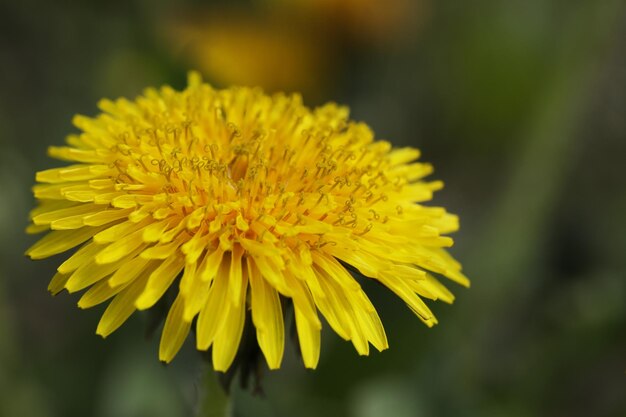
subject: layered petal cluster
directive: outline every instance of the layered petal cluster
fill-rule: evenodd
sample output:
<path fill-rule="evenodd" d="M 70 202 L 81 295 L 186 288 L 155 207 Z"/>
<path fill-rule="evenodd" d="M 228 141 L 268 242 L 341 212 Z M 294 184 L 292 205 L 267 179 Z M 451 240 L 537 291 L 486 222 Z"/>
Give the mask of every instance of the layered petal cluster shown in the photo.
<path fill-rule="evenodd" d="M 245 88 L 213 89 L 192 72 L 186 90 L 149 89 L 135 100 L 100 101 L 101 114 L 94 118 L 75 116 L 74 123 L 81 133 L 67 137 L 67 146 L 49 148 L 49 155 L 72 164 L 39 172 L 33 190 L 40 205 L 32 211 L 29 232 L 48 232 L 26 254 L 36 260 L 77 248 L 59 267 L 49 286 L 51 293 L 85 291 L 78 304 L 85 309 L 110 300 L 96 331 L 106 338 L 135 311 L 152 308 L 171 286 L 177 290 L 163 329 L 159 355 L 164 362 L 172 361 L 194 324 L 198 350 L 211 350 L 215 370 L 227 371 L 235 357 L 249 310 L 259 345 L 271 369 L 280 367 L 284 348 L 284 308 L 291 303 L 304 365 L 315 369 L 320 355 L 320 313 L 339 336 L 352 342 L 359 354 L 368 355 L 370 344 L 380 351 L 389 346 L 377 311 L 347 267 L 383 284 L 401 298 L 428 327 L 437 321 L 422 298 L 452 302 L 454 297 L 435 277 L 434 273 L 469 286 L 460 266 L 445 250 L 453 241 L 445 235 L 458 229 L 458 219 L 441 208 L 423 206 L 443 183 L 422 179 L 433 171 L 430 164 L 415 162 L 420 153 L 412 148 L 393 149 L 388 142 L 377 140 L 368 126 L 348 119 L 348 109 L 331 103 L 315 109 L 306 108 L 298 95 L 265 95 L 261 90 Z"/>

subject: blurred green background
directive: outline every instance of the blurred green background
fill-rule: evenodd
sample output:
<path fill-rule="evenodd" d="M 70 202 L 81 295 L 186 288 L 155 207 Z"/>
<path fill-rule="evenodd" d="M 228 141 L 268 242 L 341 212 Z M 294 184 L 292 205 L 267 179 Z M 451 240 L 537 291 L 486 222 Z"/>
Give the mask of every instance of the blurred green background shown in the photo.
<path fill-rule="evenodd" d="M 228 2 L 104 1 L 64 2 L 26 0 L 0 5 L 0 416 L 176 417 L 194 415 L 205 368 L 191 341 L 167 368 L 157 361 L 158 337 L 145 338 L 147 317 L 137 314 L 105 341 L 94 334 L 103 307 L 80 311 L 75 294 L 50 297 L 45 288 L 61 258 L 31 263 L 22 254 L 35 238 L 24 234 L 35 171 L 61 164 L 45 157 L 47 145 L 59 145 L 73 129 L 70 120 L 75 113 L 96 114 L 96 101 L 103 97 L 136 96 L 144 87 L 168 84 L 182 89 L 187 69 L 196 68 L 214 85 L 255 84 L 270 90 L 302 91 L 306 104 L 315 105 L 331 100 L 350 105 L 354 119 L 368 121 L 380 139 L 419 147 L 446 185 L 433 202 L 461 215 L 462 227 L 452 251 L 463 263 L 473 287 L 468 290 L 449 284 L 457 296 L 456 304 L 430 303 L 441 323 L 430 331 L 396 298 L 375 285 L 364 284 L 385 323 L 391 348 L 364 359 L 325 326 L 321 362 L 316 372 L 305 371 L 290 345 L 281 371 L 264 374 L 265 399 L 235 388 L 236 416 L 516 416 L 626 416 L 626 2 L 618 0 L 479 0 L 475 1 L 435 0 L 264 0 Z"/>

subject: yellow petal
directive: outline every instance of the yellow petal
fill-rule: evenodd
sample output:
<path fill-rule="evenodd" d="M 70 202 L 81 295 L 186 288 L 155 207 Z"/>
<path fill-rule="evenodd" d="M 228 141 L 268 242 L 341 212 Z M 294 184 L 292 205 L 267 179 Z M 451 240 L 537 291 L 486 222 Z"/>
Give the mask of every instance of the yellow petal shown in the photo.
<path fill-rule="evenodd" d="M 62 183 L 60 184 L 38 184 L 33 186 L 32 189 L 34 196 L 38 199 L 52 199 L 59 200 L 65 198 L 62 192 L 62 190 L 68 186 L 67 183 Z"/>
<path fill-rule="evenodd" d="M 79 215 L 57 220 L 50 223 L 50 229 L 55 230 L 71 230 L 80 228 L 85 225 L 83 220 L 85 216 Z"/>
<path fill-rule="evenodd" d="M 331 325 L 339 335 L 351 341 L 360 355 L 369 355 L 369 350 L 368 339 L 360 324 L 356 311 L 360 305 L 370 307 L 367 303 L 363 303 L 365 295 L 361 293 L 361 289 L 353 290 L 347 290 L 343 288 L 329 276 L 320 270 L 320 284 L 327 297 L 322 303 L 316 302 L 320 309 Z M 360 312 L 369 315 L 370 311 Z M 340 330 L 339 332 L 335 327 L 336 325 Z M 374 311 L 373 306 L 370 310 Z"/>
<path fill-rule="evenodd" d="M 445 286 L 430 274 L 426 274 L 426 282 L 422 283 L 422 282 L 418 283 L 426 287 L 428 291 L 436 295 L 438 299 L 443 301 L 447 303 L 451 303 L 454 301 L 455 297 Z"/>
<path fill-rule="evenodd" d="M 84 227 L 79 229 L 64 231 L 54 231 L 50 232 L 27 250 L 26 255 L 33 259 L 42 259 L 65 251 L 83 243 L 101 230 L 102 228 Z"/>
<path fill-rule="evenodd" d="M 200 312 L 197 324 L 197 349 L 202 350 L 207 350 L 213 342 L 216 334 L 220 331 L 223 324 L 222 315 L 225 309 L 225 301 L 227 298 L 228 284 L 228 280 L 230 264 L 226 261 L 222 261 L 218 272 L 212 282 L 206 302 Z"/>
<path fill-rule="evenodd" d="M 84 165 L 78 164 L 74 165 L 37 172 L 36 179 L 38 182 L 49 183 L 57 183 L 71 181 L 79 181 L 90 180 L 96 178 L 110 176 L 116 172 L 113 168 L 109 168 L 108 164 L 102 165 Z"/>
<path fill-rule="evenodd" d="M 98 264 L 107 264 L 115 262 L 125 257 L 128 253 L 136 250 L 141 247 L 145 246 L 141 236 L 142 231 L 140 230 L 135 231 L 135 232 L 125 236 L 113 243 L 107 246 L 98 253 L 95 258 L 95 262 Z"/>
<path fill-rule="evenodd" d="M 167 230 L 173 225 L 177 224 L 179 220 L 178 216 L 153 223 L 143 229 L 143 240 L 147 242 L 157 242 L 163 233 Z"/>
<path fill-rule="evenodd" d="M 119 262 L 103 265 L 96 264 L 93 260 L 85 264 L 72 273 L 65 285 L 65 288 L 71 293 L 81 290 L 95 283 L 114 272 L 120 266 Z"/>
<path fill-rule="evenodd" d="M 191 323 L 183 320 L 184 303 L 182 295 L 179 294 L 170 309 L 163 328 L 159 349 L 159 359 L 164 362 L 169 363 L 176 355 L 182 346 L 190 330 Z"/>
<path fill-rule="evenodd" d="M 388 268 L 381 272 L 409 281 L 420 281 L 425 280 L 426 276 L 426 272 L 422 270 L 410 265 L 396 264 L 391 264 Z"/>
<path fill-rule="evenodd" d="M 206 255 L 200 267 L 199 272 L 201 279 L 205 281 L 209 281 L 214 278 L 219 268 L 222 263 L 224 252 L 221 247 L 218 247 L 210 253 Z"/>
<path fill-rule="evenodd" d="M 92 307 L 101 303 L 111 298 L 123 290 L 129 284 L 112 287 L 107 280 L 101 280 L 101 281 L 92 286 L 78 301 L 78 307 L 84 309 Z"/>
<path fill-rule="evenodd" d="M 242 272 L 242 263 L 243 249 L 239 244 L 235 244 L 231 253 L 230 258 L 229 291 L 232 303 L 238 307 L 241 297 L 242 289 L 244 286 L 244 280 Z"/>
<path fill-rule="evenodd" d="M 186 225 L 187 229 L 191 230 L 195 229 L 200 225 L 206 214 L 207 208 L 205 207 L 200 207 L 190 214 L 187 218 Z"/>
<path fill-rule="evenodd" d="M 377 350 L 381 351 L 389 347 L 385 331 L 377 312 L 371 302 L 363 291 L 359 291 L 352 306 L 361 331 Z"/>
<path fill-rule="evenodd" d="M 183 256 L 173 256 L 165 261 L 151 273 L 149 280 L 144 291 L 136 302 L 136 306 L 140 311 L 151 307 L 160 299 L 176 278 L 185 265 Z"/>
<path fill-rule="evenodd" d="M 186 225 L 185 219 L 181 221 L 174 227 L 161 234 L 159 238 L 159 242 L 164 243 L 171 242 L 176 236 L 185 229 L 185 225 Z"/>
<path fill-rule="evenodd" d="M 313 293 L 315 304 L 333 329 L 339 336 L 346 340 L 350 340 L 351 336 L 350 327 L 344 310 L 340 308 L 340 302 L 334 290 L 325 280 L 320 277 L 319 282 L 322 289 L 326 296 L 323 298 L 317 298 Z"/>
<path fill-rule="evenodd" d="M 59 272 L 64 274 L 68 274 L 74 271 L 82 265 L 93 260 L 93 258 L 103 247 L 94 242 L 89 242 L 83 246 L 57 268 Z"/>
<path fill-rule="evenodd" d="M 148 227 L 149 221 L 145 221 L 138 224 L 130 221 L 126 221 L 107 228 L 94 236 L 94 241 L 98 243 L 109 243 L 116 242 L 134 232 L 138 230 L 143 228 Z"/>
<path fill-rule="evenodd" d="M 52 295 L 56 295 L 63 290 L 66 283 L 70 276 L 69 274 L 65 274 L 58 272 L 54 275 L 48 286 L 48 290 Z"/>
<path fill-rule="evenodd" d="M 249 275 L 251 295 L 251 310 L 253 322 L 256 328 L 257 340 L 270 369 L 278 369 L 281 363 L 284 351 L 284 323 L 280 299 L 278 294 L 274 288 L 268 283 L 253 269 Z"/>
<path fill-rule="evenodd" d="M 269 257 L 280 256 L 280 251 L 273 245 L 269 243 L 262 243 L 255 240 L 240 238 L 239 242 L 248 253 L 254 256 L 260 256 Z"/>
<path fill-rule="evenodd" d="M 418 149 L 407 147 L 395 149 L 390 152 L 387 157 L 389 161 L 392 166 L 397 165 L 405 164 L 414 160 L 418 159 L 420 155 L 420 151 Z"/>
<path fill-rule="evenodd" d="M 245 303 L 247 283 L 246 275 L 243 275 L 243 289 L 240 294 L 240 298 L 236 303 L 231 299 L 227 298 L 226 303 L 226 311 L 219 313 L 222 315 L 223 325 L 216 335 L 213 343 L 212 354 L 213 363 L 215 370 L 224 372 L 229 368 L 233 361 L 237 352 L 242 334 L 245 320 Z M 234 284 L 231 280 L 229 287 L 233 285 L 242 286 L 239 284 Z"/>
<path fill-rule="evenodd" d="M 301 257 L 292 253 L 288 258 L 289 261 L 287 267 L 293 276 L 297 278 L 305 281 L 306 285 L 313 294 L 317 297 L 326 297 L 319 285 L 318 279 L 310 263 L 305 263 Z"/>
<path fill-rule="evenodd" d="M 182 245 L 181 250 L 186 256 L 186 260 L 187 264 L 196 263 L 203 252 L 205 250 L 210 237 L 210 235 L 197 232 L 189 241 Z"/>
<path fill-rule="evenodd" d="M 26 233 L 31 234 L 38 234 L 49 230 L 49 226 L 47 225 L 36 226 L 31 224 L 26 229 Z"/>
<path fill-rule="evenodd" d="M 113 273 L 138 255 L 139 250 L 134 250 L 136 251 L 126 253 L 122 258 L 114 262 L 106 264 L 98 264 L 93 258 L 91 261 L 84 264 L 74 271 L 64 287 L 71 293 L 81 290 L 92 284 Z"/>
<path fill-rule="evenodd" d="M 90 202 L 95 202 L 96 197 L 102 193 L 100 191 L 91 189 L 89 186 L 72 186 L 68 187 L 64 187 L 61 191 L 64 198 L 71 201 L 81 202 L 85 203 Z"/>
<path fill-rule="evenodd" d="M 333 250 L 333 255 L 339 259 L 357 268 L 364 276 L 373 277 L 373 278 L 377 277 L 380 271 L 387 270 L 391 267 L 392 263 L 381 259 L 377 256 L 368 256 L 361 252 L 354 250 L 346 249 L 339 247 L 335 247 Z"/>
<path fill-rule="evenodd" d="M 103 193 L 97 193 L 94 197 L 93 202 L 97 204 L 112 204 L 113 200 L 118 197 L 126 195 L 124 192 L 107 192 Z M 123 209 L 133 208 L 135 205 L 128 207 L 113 207 Z"/>
<path fill-rule="evenodd" d="M 187 264 L 181 282 L 181 293 L 185 298 L 184 320 L 190 322 L 200 312 L 204 305 L 206 305 L 211 286 L 211 281 L 206 281 L 202 280 L 197 271 L 195 264 Z"/>
<path fill-rule="evenodd" d="M 244 232 L 248 231 L 249 230 L 249 226 L 247 222 L 240 213 L 239 213 L 236 218 L 236 227 L 240 230 Z"/>
<path fill-rule="evenodd" d="M 183 275 L 181 279 L 179 292 L 185 296 L 187 295 L 192 287 L 194 282 L 196 278 L 197 267 L 197 263 L 187 263 L 184 268 Z"/>
<path fill-rule="evenodd" d="M 343 287 L 350 290 L 356 290 L 360 289 L 360 285 L 358 283 L 334 257 L 325 255 L 317 251 L 312 253 L 313 261 L 316 267 L 323 271 L 338 284 Z"/>
<path fill-rule="evenodd" d="M 452 304 L 455 298 L 453 294 L 441 283 L 435 278 L 429 274 L 427 274 L 424 280 L 416 281 L 408 281 L 407 284 L 412 290 L 421 296 L 435 300 L 440 300 Z"/>
<path fill-rule="evenodd" d="M 109 278 L 108 283 L 111 287 L 116 287 L 121 286 L 131 281 L 144 271 L 155 269 L 150 267 L 150 260 L 139 257 L 135 257 L 134 259 L 124 262 L 120 268 Z"/>
<path fill-rule="evenodd" d="M 272 258 L 261 256 L 254 256 L 248 258 L 258 269 L 263 277 L 275 288 L 282 294 L 288 297 L 292 296 L 293 289 L 286 283 L 285 279 L 284 271 L 281 270 L 280 266 L 273 262 L 282 258 Z"/>
<path fill-rule="evenodd" d="M 148 259 L 166 259 L 172 256 L 177 250 L 189 237 L 187 234 L 182 234 L 179 238 L 172 242 L 165 244 L 158 244 L 151 247 L 145 250 L 141 253 L 141 257 Z"/>
<path fill-rule="evenodd" d="M 81 228 L 84 225 L 83 220 L 88 215 L 102 211 L 105 207 L 105 206 L 93 204 L 82 204 L 68 208 L 43 213 L 33 218 L 33 221 L 35 225 L 50 224 L 52 229 L 61 230 Z"/>
<path fill-rule="evenodd" d="M 48 155 L 54 158 L 69 161 L 74 161 L 86 163 L 111 162 L 112 158 L 115 155 L 111 152 L 107 150 L 105 154 L 101 151 L 76 149 L 71 147 L 62 147 L 50 146 L 48 149 Z"/>
<path fill-rule="evenodd" d="M 121 193 L 121 195 L 115 196 L 112 200 L 110 204 L 114 207 L 122 209 L 133 208 L 139 205 L 148 204 L 154 201 L 155 197 L 151 194 L 133 194 Z"/>
<path fill-rule="evenodd" d="M 91 188 L 97 190 L 106 190 L 111 189 L 114 187 L 115 183 L 114 179 L 108 178 L 102 178 L 104 179 L 99 179 L 89 180 L 88 183 L 90 187 Z"/>
<path fill-rule="evenodd" d="M 126 218 L 132 211 L 132 209 L 106 209 L 94 214 L 87 216 L 85 216 L 83 220 L 85 225 L 96 226 L 105 225 L 112 222 Z"/>
<path fill-rule="evenodd" d="M 432 312 L 420 297 L 415 294 L 408 284 L 401 279 L 398 279 L 390 275 L 383 274 L 378 280 L 391 290 L 405 302 L 414 313 L 424 321 L 428 325 L 429 323 L 434 324 L 436 323 L 431 320 L 435 317 Z"/>
<path fill-rule="evenodd" d="M 146 218 L 151 216 L 155 209 L 161 205 L 159 204 L 147 204 L 143 205 L 137 209 L 130 208 L 121 210 L 129 210 L 131 211 L 127 218 L 132 222 L 137 223 Z"/>
<path fill-rule="evenodd" d="M 143 274 L 133 282 L 126 288 L 118 294 L 115 297 L 108 306 L 100 320 L 96 332 L 99 336 L 106 337 L 124 323 L 129 316 L 136 310 L 135 303 L 136 299 L 143 291 L 148 279 L 148 274 Z"/>
<path fill-rule="evenodd" d="M 441 234 L 449 233 L 457 231 L 459 228 L 459 220 L 458 216 L 449 213 L 445 213 L 444 215 L 439 218 L 433 219 L 431 221 L 432 226 L 438 229 Z"/>
<path fill-rule="evenodd" d="M 29 215 L 31 220 L 38 215 L 53 211 L 74 207 L 79 206 L 79 203 L 63 200 L 42 200 L 38 206 L 30 211 Z"/>
<path fill-rule="evenodd" d="M 294 305 L 295 317 L 299 344 L 302 357 L 305 367 L 312 369 L 316 368 L 319 360 L 320 352 L 320 329 L 312 324 L 305 316 L 297 305 Z"/>
<path fill-rule="evenodd" d="M 301 311 L 314 326 L 321 328 L 321 323 L 318 316 L 316 306 L 317 299 L 314 299 L 305 283 L 293 276 L 290 271 L 284 271 L 284 280 L 291 290 L 291 298 L 293 299 L 293 303 L 298 305 Z"/>

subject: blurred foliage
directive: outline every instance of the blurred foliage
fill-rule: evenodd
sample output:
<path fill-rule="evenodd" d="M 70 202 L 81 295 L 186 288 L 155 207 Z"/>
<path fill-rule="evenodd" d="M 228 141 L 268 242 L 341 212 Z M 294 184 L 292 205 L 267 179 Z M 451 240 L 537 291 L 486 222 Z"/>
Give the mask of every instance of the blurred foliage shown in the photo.
<path fill-rule="evenodd" d="M 63 142 L 74 113 L 94 114 L 100 97 L 135 96 L 146 86 L 168 83 L 180 89 L 188 68 L 197 67 L 214 85 L 259 84 L 269 91 L 298 89 L 311 106 L 331 99 L 351 106 L 353 118 L 367 121 L 381 138 L 420 148 L 448 186 L 434 201 L 461 215 L 462 225 L 454 252 L 474 282 L 470 290 L 453 288 L 458 298 L 454 306 L 431 304 L 441 323 L 429 331 L 397 299 L 370 282 L 364 283 L 386 326 L 391 348 L 363 359 L 331 332 L 324 332 L 321 364 L 316 372 L 304 371 L 292 347 L 288 349 L 282 370 L 265 374 L 265 398 L 237 389 L 234 393 L 237 416 L 481 416 L 626 416 L 626 191 L 624 187 L 626 144 L 626 5 L 621 0 L 432 1 L 317 0 L 183 1 L 92 1 L 61 3 L 30 0 L 0 5 L 0 189 L 0 416 L 188 416 L 201 403 L 204 364 L 190 342 L 168 368 L 157 362 L 157 339 L 144 338 L 146 317 L 136 316 L 105 341 L 93 334 L 102 308 L 80 311 L 74 306 L 78 298 L 64 294 L 52 299 L 45 290 L 59 259 L 32 263 L 21 255 L 35 238 L 24 234 L 35 171 L 58 164 L 45 156 L 46 146 Z"/>

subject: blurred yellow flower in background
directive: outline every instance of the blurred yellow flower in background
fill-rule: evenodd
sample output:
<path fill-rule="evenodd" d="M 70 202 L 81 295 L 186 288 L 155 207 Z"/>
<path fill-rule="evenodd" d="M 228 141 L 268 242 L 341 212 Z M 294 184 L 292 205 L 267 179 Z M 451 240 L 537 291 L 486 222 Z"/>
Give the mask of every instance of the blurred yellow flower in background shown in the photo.
<path fill-rule="evenodd" d="M 227 13 L 223 11 L 216 16 L 205 12 L 199 12 L 192 17 L 174 19 L 169 24 L 168 38 L 174 55 L 183 57 L 213 81 L 224 86 L 237 85 L 260 86 L 269 91 L 297 91 L 313 93 L 328 81 L 334 59 L 324 40 L 320 38 L 314 39 L 301 27 L 294 25 L 286 26 L 270 19 L 260 19 L 243 12 L 235 12 Z"/>
<path fill-rule="evenodd" d="M 364 45 L 378 44 L 382 47 L 399 40 L 411 38 L 413 33 L 420 30 L 430 15 L 429 1 L 392 0 L 387 2 L 372 0 L 299 0 L 295 1 L 273 0 L 260 0 L 256 8 L 252 10 L 232 8 L 227 10 L 198 7 L 187 12 L 169 17 L 163 24 L 170 51 L 177 60 L 184 61 L 197 68 L 214 83 L 224 86 L 236 85 L 259 86 L 268 91 L 300 91 L 317 101 L 337 83 L 338 76 L 354 55 L 354 49 Z"/>
<path fill-rule="evenodd" d="M 338 335 L 351 341 L 359 354 L 368 355 L 370 343 L 379 351 L 388 347 L 384 329 L 372 303 L 348 270 L 354 269 L 391 289 L 428 327 L 438 322 L 421 297 L 450 302 L 455 298 L 431 273 L 442 275 L 465 286 L 470 285 L 460 266 L 445 250 L 453 241 L 444 235 L 458 229 L 458 219 L 441 208 L 422 206 L 443 183 L 423 180 L 433 166 L 415 162 L 420 152 L 411 148 L 394 149 L 387 141 L 376 140 L 369 126 L 348 119 L 348 109 L 331 103 L 312 110 L 304 106 L 299 95 L 265 95 L 260 89 L 238 88 L 215 90 L 192 72 L 188 87 L 180 93 L 169 87 L 148 90 L 135 100 L 100 101 L 102 113 L 94 118 L 75 116 L 74 123 L 82 133 L 68 136 L 68 146 L 48 148 L 50 156 L 77 164 L 37 172 L 34 194 L 41 204 L 32 211 L 29 232 L 49 232 L 26 252 L 33 259 L 45 258 L 80 246 L 59 268 L 48 289 L 55 294 L 66 288 L 70 293 L 88 288 L 78 303 L 84 309 L 111 300 L 96 330 L 104 338 L 119 327 L 135 310 L 151 309 L 175 284 L 179 288 L 163 328 L 159 357 L 169 363 L 185 341 L 196 317 L 196 346 L 200 350 L 212 349 L 213 368 L 225 372 L 235 359 L 248 309 L 256 330 L 257 340 L 271 370 L 280 367 L 284 349 L 284 308 L 291 302 L 304 365 L 315 369 L 320 356 L 320 312 Z"/>

